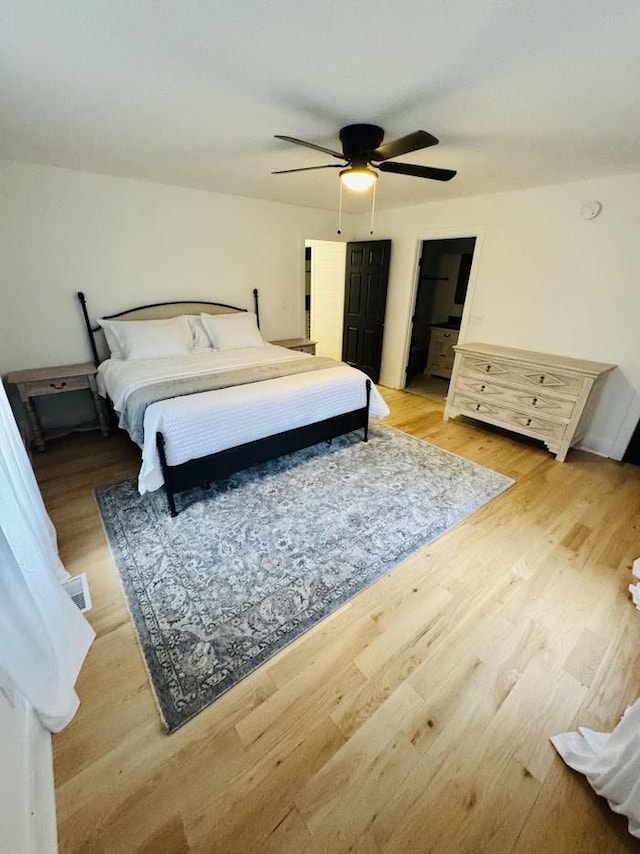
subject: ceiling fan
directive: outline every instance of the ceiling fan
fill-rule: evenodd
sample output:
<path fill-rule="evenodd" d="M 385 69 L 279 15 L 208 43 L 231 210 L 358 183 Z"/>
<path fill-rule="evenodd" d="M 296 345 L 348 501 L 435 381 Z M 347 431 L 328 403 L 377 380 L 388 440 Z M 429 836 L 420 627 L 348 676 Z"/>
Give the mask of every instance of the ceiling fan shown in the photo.
<path fill-rule="evenodd" d="M 314 149 L 346 162 L 341 164 L 331 164 L 276 171 L 271 174 L 281 174 L 330 168 L 341 168 L 339 176 L 345 186 L 353 190 L 365 190 L 372 186 L 378 178 L 377 170 L 387 172 L 441 181 L 449 181 L 456 175 L 456 171 L 412 164 L 389 162 L 392 158 L 438 144 L 439 140 L 429 133 L 419 130 L 383 144 L 384 130 L 378 126 L 367 124 L 354 124 L 343 127 L 338 135 L 342 144 L 342 152 L 337 151 L 289 136 L 275 135 L 279 139 Z"/>

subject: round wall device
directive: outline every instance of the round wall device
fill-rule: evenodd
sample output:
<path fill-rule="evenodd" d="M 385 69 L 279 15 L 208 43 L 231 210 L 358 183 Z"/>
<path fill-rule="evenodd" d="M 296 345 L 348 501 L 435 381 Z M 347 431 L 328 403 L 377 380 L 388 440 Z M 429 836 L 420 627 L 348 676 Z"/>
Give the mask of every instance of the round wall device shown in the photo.
<path fill-rule="evenodd" d="M 602 208 L 602 204 L 598 201 L 587 201 L 582 207 L 580 212 L 583 218 L 588 220 L 597 217 L 600 212 Z"/>

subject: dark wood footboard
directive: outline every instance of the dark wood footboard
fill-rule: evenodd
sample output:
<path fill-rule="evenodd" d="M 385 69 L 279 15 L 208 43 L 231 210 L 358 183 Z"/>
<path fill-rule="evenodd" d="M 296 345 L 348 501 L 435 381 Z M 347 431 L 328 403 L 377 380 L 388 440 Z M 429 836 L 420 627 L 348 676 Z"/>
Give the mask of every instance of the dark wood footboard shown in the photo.
<path fill-rule="evenodd" d="M 161 432 L 156 432 L 156 443 L 161 465 L 169 508 L 171 516 L 176 516 L 175 495 L 179 492 L 202 485 L 244 469 L 359 429 L 364 431 L 363 440 L 368 442 L 368 428 L 371 381 L 366 379 L 366 405 L 362 408 L 231 448 L 203 457 L 190 460 L 184 463 L 172 466 L 168 465 L 165 450 L 165 438 Z"/>

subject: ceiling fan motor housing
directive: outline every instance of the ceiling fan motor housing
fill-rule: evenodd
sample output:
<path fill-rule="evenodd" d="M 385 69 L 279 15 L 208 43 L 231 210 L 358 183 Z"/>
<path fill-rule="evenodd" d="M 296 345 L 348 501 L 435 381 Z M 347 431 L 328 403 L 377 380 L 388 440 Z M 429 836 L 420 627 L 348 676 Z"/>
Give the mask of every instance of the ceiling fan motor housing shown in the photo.
<path fill-rule="evenodd" d="M 354 166 L 367 166 L 373 152 L 381 143 L 384 137 L 384 130 L 378 126 L 366 124 L 355 124 L 343 127 L 340 131 L 339 136 L 342 145 L 345 158 Z"/>

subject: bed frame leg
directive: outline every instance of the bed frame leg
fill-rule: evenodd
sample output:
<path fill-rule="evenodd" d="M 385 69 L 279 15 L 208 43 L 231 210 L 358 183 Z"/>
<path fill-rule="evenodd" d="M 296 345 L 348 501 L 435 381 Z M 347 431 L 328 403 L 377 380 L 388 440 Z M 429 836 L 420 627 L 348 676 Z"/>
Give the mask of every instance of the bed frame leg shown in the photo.
<path fill-rule="evenodd" d="M 367 379 L 366 384 L 366 418 L 364 428 L 364 432 L 363 441 L 368 443 L 369 416 L 371 389 L 372 385 L 371 380 Z"/>
<path fill-rule="evenodd" d="M 165 446 L 165 440 L 162 433 L 156 432 L 156 444 L 163 474 L 165 488 L 170 515 L 175 518 L 178 514 L 176 509 L 171 479 L 171 473 L 166 459 Z"/>

